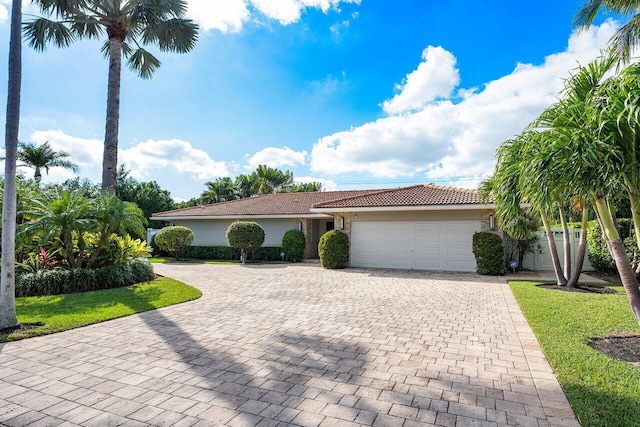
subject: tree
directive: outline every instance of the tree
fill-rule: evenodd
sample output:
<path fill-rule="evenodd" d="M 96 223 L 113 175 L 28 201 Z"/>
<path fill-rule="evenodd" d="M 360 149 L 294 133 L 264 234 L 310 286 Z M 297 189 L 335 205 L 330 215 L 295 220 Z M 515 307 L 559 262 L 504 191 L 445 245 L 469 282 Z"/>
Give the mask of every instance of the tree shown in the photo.
<path fill-rule="evenodd" d="M 24 26 L 24 33 L 30 45 L 38 51 L 43 51 L 50 42 L 59 47 L 67 47 L 77 39 L 98 39 L 106 33 L 108 39 L 102 49 L 109 61 L 106 122 L 103 159 L 102 190 L 114 196 L 116 188 L 121 66 L 123 56 L 128 60 L 127 65 L 142 78 L 151 78 L 156 69 L 160 66 L 160 61 L 143 47 L 147 45 L 154 45 L 164 52 L 186 53 L 193 49 L 197 38 L 198 26 L 191 20 L 184 18 L 188 3 L 183 0 L 71 0 L 65 1 L 43 0 L 34 0 L 44 16 L 28 22 Z"/>
<path fill-rule="evenodd" d="M 42 193 L 40 198 L 31 201 L 30 206 L 23 214 L 29 221 L 23 224 L 21 228 L 21 234 L 28 236 L 37 236 L 42 244 L 57 241 L 64 252 L 66 262 L 70 268 L 79 268 L 83 267 L 84 241 L 84 233 L 95 230 L 97 221 L 90 216 L 94 206 L 91 200 L 86 198 L 82 194 L 63 190 L 55 190 Z"/>
<path fill-rule="evenodd" d="M 5 129 L 5 183 L 3 195 L 2 218 L 0 297 L 0 330 L 18 325 L 15 305 L 15 248 L 16 226 L 16 184 L 17 154 L 20 108 L 22 58 L 21 41 L 22 9 L 21 0 L 13 0 L 11 10 L 11 21 L 9 47 L 9 60 L 7 103 Z"/>
<path fill-rule="evenodd" d="M 259 165 L 254 173 L 255 173 L 257 184 L 258 194 L 269 194 L 284 191 L 293 184 L 293 174 L 289 171 L 283 171 L 263 165 Z"/>
<path fill-rule="evenodd" d="M 619 29 L 611 39 L 609 43 L 611 48 L 616 52 L 618 57 L 625 63 L 629 62 L 632 50 L 640 44 L 640 1 L 636 0 L 587 0 L 579 9 L 574 18 L 574 26 L 584 29 L 589 28 L 598 14 L 603 9 L 614 14 L 629 17 L 628 22 Z"/>
<path fill-rule="evenodd" d="M 116 187 L 116 194 L 121 200 L 134 203 L 143 211 L 144 215 L 149 222 L 149 226 L 153 228 L 161 228 L 163 221 L 149 221 L 149 218 L 155 213 L 175 209 L 176 205 L 172 199 L 169 191 L 161 188 L 159 184 L 155 181 L 147 182 L 141 182 L 129 176 L 129 172 L 121 166 L 118 172 Z M 143 234 L 139 237 L 146 237 Z"/>
<path fill-rule="evenodd" d="M 201 194 L 201 199 L 203 204 L 219 203 L 238 199 L 238 196 L 235 183 L 231 179 L 230 177 L 226 177 L 222 178 L 218 178 L 215 182 L 206 182 L 207 189 Z"/>
<path fill-rule="evenodd" d="M 310 182 L 306 183 L 295 183 L 280 192 L 288 192 L 292 193 L 297 192 L 318 192 L 322 191 L 322 184 L 319 182 Z"/>
<path fill-rule="evenodd" d="M 72 170 L 76 174 L 78 170 L 78 166 L 74 163 L 66 159 L 70 155 L 63 151 L 56 151 L 52 149 L 48 141 L 39 146 L 29 143 L 20 142 L 17 156 L 18 160 L 22 162 L 24 166 L 35 169 L 34 178 L 37 183 L 40 183 L 42 176 L 41 171 L 43 168 L 48 175 L 49 168 L 60 167 Z"/>
<path fill-rule="evenodd" d="M 190 246 L 194 239 L 194 234 L 192 230 L 183 226 L 170 226 L 162 229 L 154 236 L 155 241 L 160 248 L 165 251 L 174 255 L 176 261 L 179 260 L 180 251 L 189 246 Z"/>
<path fill-rule="evenodd" d="M 246 263 L 248 249 L 260 247 L 264 243 L 265 237 L 265 233 L 263 228 L 257 222 L 243 221 L 235 221 L 227 227 L 226 236 L 229 246 L 241 249 L 241 260 L 243 264 Z"/>

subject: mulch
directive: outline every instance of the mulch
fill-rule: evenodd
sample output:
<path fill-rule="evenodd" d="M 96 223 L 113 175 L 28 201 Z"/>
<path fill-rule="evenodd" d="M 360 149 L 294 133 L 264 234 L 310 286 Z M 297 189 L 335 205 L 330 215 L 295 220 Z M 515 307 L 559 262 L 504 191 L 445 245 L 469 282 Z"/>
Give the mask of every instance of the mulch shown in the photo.
<path fill-rule="evenodd" d="M 18 332 L 26 331 L 31 329 L 35 329 L 36 328 L 44 325 L 45 324 L 39 322 L 37 323 L 32 323 L 18 324 L 17 326 L 1 329 L 0 330 L 0 335 L 6 335 Z"/>
<path fill-rule="evenodd" d="M 597 338 L 592 340 L 589 345 L 593 348 L 617 360 L 624 361 L 640 367 L 640 336 L 621 336 L 617 337 L 613 336 L 611 337 Z"/>

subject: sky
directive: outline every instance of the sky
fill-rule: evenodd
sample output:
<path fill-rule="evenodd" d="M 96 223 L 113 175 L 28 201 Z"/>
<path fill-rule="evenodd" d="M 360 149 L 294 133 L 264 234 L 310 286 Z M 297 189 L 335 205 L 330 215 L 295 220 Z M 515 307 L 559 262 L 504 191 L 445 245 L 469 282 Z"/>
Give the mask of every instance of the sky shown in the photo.
<path fill-rule="evenodd" d="M 189 16 L 201 26 L 196 49 L 184 55 L 152 51 L 163 63 L 151 80 L 145 80 L 123 67 L 118 161 L 139 181 L 156 181 L 179 201 L 199 196 L 210 180 L 251 172 L 260 164 L 292 171 L 297 182 L 319 181 L 325 190 L 398 187 L 424 183 L 473 188 L 493 170 L 495 150 L 504 141 L 517 134 L 555 100 L 571 70 L 596 58 L 620 24 L 603 15 L 589 31 L 575 32 L 571 20 L 582 1 L 428 0 L 188 0 Z M 65 49 L 51 47 L 43 54 L 24 46 L 20 140 L 40 144 L 48 141 L 56 150 L 65 150 L 80 168 L 79 175 L 100 183 L 106 107 L 107 63 L 100 52 L 101 42 L 82 40 Z M 10 0 L 0 0 L 0 58 L 8 58 L 8 11 Z M 74 176 L 69 170 L 51 169 L 42 182 L 59 182 Z M 24 1 L 25 21 L 38 12 Z M 0 81 L 7 82 L 6 60 L 0 71 Z M 0 98 L 6 99 L 7 86 L 0 87 Z"/>

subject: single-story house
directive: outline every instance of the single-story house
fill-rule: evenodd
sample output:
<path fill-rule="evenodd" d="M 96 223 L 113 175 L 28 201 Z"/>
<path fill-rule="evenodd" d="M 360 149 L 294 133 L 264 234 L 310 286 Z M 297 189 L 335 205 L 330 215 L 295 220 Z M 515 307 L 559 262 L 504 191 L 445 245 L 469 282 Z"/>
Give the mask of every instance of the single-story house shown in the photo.
<path fill-rule="evenodd" d="M 225 232 L 230 223 L 236 220 L 249 220 L 257 222 L 265 229 L 265 246 L 280 246 L 284 233 L 292 228 L 304 231 L 307 241 L 304 258 L 318 258 L 317 248 L 320 237 L 328 231 L 337 228 L 349 235 L 351 266 L 452 271 L 475 271 L 475 260 L 472 250 L 472 234 L 479 231 L 489 231 L 501 234 L 496 228 L 493 213 L 493 205 L 481 203 L 477 191 L 429 184 L 390 189 L 269 194 L 238 200 L 157 213 L 152 218 L 188 227 L 195 232 L 194 246 L 227 246 Z"/>

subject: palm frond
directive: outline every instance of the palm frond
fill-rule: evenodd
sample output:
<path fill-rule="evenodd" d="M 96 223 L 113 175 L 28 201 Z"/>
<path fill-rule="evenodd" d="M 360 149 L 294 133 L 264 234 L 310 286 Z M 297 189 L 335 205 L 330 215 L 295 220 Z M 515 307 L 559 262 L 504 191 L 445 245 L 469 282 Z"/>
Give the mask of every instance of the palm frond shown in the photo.
<path fill-rule="evenodd" d="M 69 46 L 75 39 L 74 33 L 66 26 L 65 22 L 55 21 L 44 18 L 38 18 L 34 20 L 23 24 L 23 34 L 29 45 L 31 47 L 37 51 L 45 51 L 47 44 L 51 42 L 58 47 L 64 48 Z"/>
<path fill-rule="evenodd" d="M 161 51 L 168 51 L 180 53 L 186 53 L 193 49 L 198 38 L 198 25 L 189 19 L 174 18 L 152 25 L 147 25 L 142 33 L 142 42 L 145 44 L 157 44 Z"/>
<path fill-rule="evenodd" d="M 630 60 L 633 50 L 640 45 L 640 14 L 637 14 L 627 23 L 616 32 L 610 41 L 611 46 L 622 60 L 623 63 L 628 64 Z"/>
<path fill-rule="evenodd" d="M 601 0 L 589 0 L 581 6 L 576 14 L 573 19 L 573 23 L 574 27 L 578 27 L 582 30 L 587 28 L 591 25 L 602 5 L 603 1 Z"/>
<path fill-rule="evenodd" d="M 128 64 L 129 68 L 138 73 L 141 78 L 146 79 L 151 78 L 156 69 L 161 65 L 161 62 L 153 55 L 141 47 L 131 53 L 128 59 Z"/>

